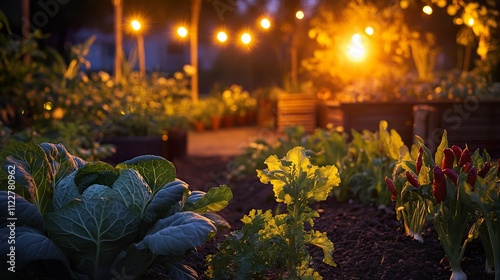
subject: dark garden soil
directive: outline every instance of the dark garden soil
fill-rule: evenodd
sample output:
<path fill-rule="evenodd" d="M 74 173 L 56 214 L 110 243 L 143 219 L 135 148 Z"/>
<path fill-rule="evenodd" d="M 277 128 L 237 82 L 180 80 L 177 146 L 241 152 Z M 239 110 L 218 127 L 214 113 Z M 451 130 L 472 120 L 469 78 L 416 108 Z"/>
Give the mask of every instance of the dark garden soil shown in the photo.
<path fill-rule="evenodd" d="M 329 233 L 327 234 L 336 247 L 332 255 L 338 267 L 330 267 L 319 262 L 317 269 L 324 279 L 449 279 L 451 273 L 449 264 L 440 245 L 436 232 L 431 225 L 427 225 L 424 231 L 424 244 L 405 236 L 401 222 L 397 221 L 392 205 L 387 207 L 378 207 L 371 205 L 365 205 L 355 201 L 340 204 L 332 196 L 326 201 L 315 205 L 321 216 L 315 220 L 315 229 Z M 187 182 L 192 190 L 206 190 L 211 186 L 226 184 L 232 188 L 234 197 L 226 209 L 219 213 L 233 226 L 230 230 L 240 229 L 242 224 L 240 219 L 252 209 L 276 209 L 271 185 L 261 184 L 256 176 L 248 176 L 242 179 L 227 180 L 226 176 L 231 169 L 232 157 L 188 157 L 181 160 L 173 160 L 177 170 L 177 177 Z M 484 272 L 484 255 L 480 242 L 475 239 L 467 248 L 461 267 L 470 279 L 493 279 L 494 277 Z M 216 252 L 216 244 L 222 240 L 229 230 L 220 230 L 214 239 L 187 256 L 187 263 L 200 274 L 200 279 L 204 279 L 203 274 L 206 268 L 204 260 L 206 255 Z M 159 275 L 149 270 L 143 278 L 152 279 Z M 317 250 L 310 253 L 320 260 L 321 256 Z"/>

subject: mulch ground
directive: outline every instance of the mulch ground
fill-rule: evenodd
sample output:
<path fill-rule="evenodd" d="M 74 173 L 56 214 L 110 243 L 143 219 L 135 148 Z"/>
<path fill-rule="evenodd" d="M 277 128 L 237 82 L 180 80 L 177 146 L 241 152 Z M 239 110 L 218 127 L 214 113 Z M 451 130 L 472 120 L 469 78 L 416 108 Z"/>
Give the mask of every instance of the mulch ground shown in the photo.
<path fill-rule="evenodd" d="M 333 257 L 338 266 L 330 267 L 319 262 L 317 269 L 324 279 L 426 279 L 449 279 L 451 274 L 449 263 L 440 245 L 436 232 L 430 224 L 426 226 L 423 234 L 425 243 L 420 243 L 405 236 L 401 222 L 397 221 L 393 206 L 379 207 L 351 201 L 342 204 L 331 198 L 314 206 L 319 210 L 321 216 L 315 220 L 315 229 L 326 232 L 335 245 Z M 219 213 L 230 223 L 232 229 L 219 231 L 215 238 L 188 255 L 186 262 L 200 274 L 200 279 L 204 279 L 203 274 L 206 268 L 204 260 L 205 256 L 216 252 L 216 246 L 230 230 L 240 229 L 242 224 L 240 219 L 252 209 L 276 209 L 271 185 L 261 184 L 256 176 L 248 176 L 243 178 L 228 180 L 227 175 L 233 167 L 232 157 L 187 157 L 173 161 L 177 170 L 177 177 L 187 182 L 192 190 L 206 190 L 210 187 L 225 184 L 231 187 L 234 196 L 228 207 Z M 480 242 L 475 239 L 467 248 L 462 264 L 463 271 L 467 274 L 469 279 L 494 279 L 493 275 L 487 275 L 484 271 L 484 255 Z M 144 279 L 155 279 L 155 272 L 147 272 Z M 320 253 L 313 250 L 311 254 L 320 258 Z"/>

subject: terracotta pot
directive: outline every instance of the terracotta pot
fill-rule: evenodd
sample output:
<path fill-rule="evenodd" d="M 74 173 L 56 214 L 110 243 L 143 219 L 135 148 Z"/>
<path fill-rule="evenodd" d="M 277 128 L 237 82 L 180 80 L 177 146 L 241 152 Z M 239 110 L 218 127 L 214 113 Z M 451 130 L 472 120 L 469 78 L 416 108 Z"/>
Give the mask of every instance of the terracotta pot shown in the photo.
<path fill-rule="evenodd" d="M 204 123 L 200 121 L 196 121 L 198 122 L 194 122 L 193 125 L 195 131 L 198 132 L 204 131 Z"/>
<path fill-rule="evenodd" d="M 219 130 L 221 125 L 221 121 L 222 117 L 220 116 L 210 116 L 211 124 L 211 129 L 215 131 L 215 130 Z"/>

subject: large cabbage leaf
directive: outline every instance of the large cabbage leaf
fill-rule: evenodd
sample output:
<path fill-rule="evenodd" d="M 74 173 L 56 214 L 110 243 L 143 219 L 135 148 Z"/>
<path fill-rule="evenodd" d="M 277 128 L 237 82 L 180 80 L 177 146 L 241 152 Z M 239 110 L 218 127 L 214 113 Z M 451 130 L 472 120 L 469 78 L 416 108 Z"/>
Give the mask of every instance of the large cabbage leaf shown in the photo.
<path fill-rule="evenodd" d="M 174 213 L 179 211 L 183 203 L 188 192 L 188 185 L 184 182 L 180 180 L 176 179 L 176 180 L 167 184 L 158 191 L 149 204 L 146 209 L 146 212 L 144 216 L 146 221 L 149 222 L 172 215 Z"/>
<path fill-rule="evenodd" d="M 77 187 L 79 193 L 83 193 L 87 187 L 94 184 L 98 184 L 107 186 L 111 187 L 117 179 L 120 174 L 119 170 L 115 169 L 112 165 L 102 162 L 96 162 L 87 164 L 78 170 L 74 178 L 74 183 Z"/>
<path fill-rule="evenodd" d="M 42 214 L 52 210 L 52 200 L 53 174 L 52 169 L 45 153 L 39 145 L 32 145 L 20 142 L 11 142 L 0 151 L 0 161 L 2 170 L 7 173 L 13 169 L 16 183 L 16 193 L 31 201 Z M 0 184 L 4 191 L 9 182 L 6 181 Z M 0 177 L 5 180 L 9 177 L 4 176 Z"/>
<path fill-rule="evenodd" d="M 139 217 L 120 200 L 109 197 L 86 197 L 85 199 L 73 201 L 67 204 L 56 212 L 45 214 L 46 227 L 52 240 L 69 256 L 77 263 L 83 263 L 87 260 L 100 266 L 105 266 L 111 263 L 117 255 L 131 243 L 133 243 L 138 233 L 140 221 Z M 94 270 L 92 274 L 96 275 L 100 271 Z"/>
<path fill-rule="evenodd" d="M 229 202 L 232 198 L 232 192 L 230 188 L 226 186 L 222 186 L 218 187 L 213 187 L 209 189 L 207 193 L 199 191 L 193 191 L 189 198 L 184 210 L 188 211 L 192 211 L 196 213 L 201 213 L 214 212 L 219 211 L 227 206 Z"/>
<path fill-rule="evenodd" d="M 133 209 L 142 218 L 146 209 L 147 204 L 151 198 L 151 190 L 141 176 L 136 170 L 130 169 L 125 170 L 121 170 L 119 176 L 112 186 L 112 190 L 116 191 L 117 195 L 125 204 L 128 209 Z"/>
<path fill-rule="evenodd" d="M 62 207 L 68 203 L 76 199 L 79 199 L 81 196 L 75 183 L 76 171 L 64 178 L 57 184 L 54 190 L 53 209 L 55 211 L 59 210 Z"/>
<path fill-rule="evenodd" d="M 152 191 L 153 196 L 163 187 L 167 184 L 175 180 L 176 176 L 176 171 L 174 165 L 169 161 L 159 156 L 149 155 L 142 155 L 144 156 L 139 156 L 121 163 L 116 166 L 117 169 L 124 169 L 131 168 L 137 170 L 145 180 Z"/>
<path fill-rule="evenodd" d="M 195 280 L 199 279 L 197 272 L 189 266 L 185 265 L 181 262 L 172 261 L 162 262 L 162 266 L 168 271 L 170 276 L 174 279 L 179 280 Z"/>
<path fill-rule="evenodd" d="M 109 268 L 108 275 L 103 274 L 101 279 L 108 279 L 112 278 L 119 279 L 132 279 L 144 273 L 151 265 L 157 259 L 158 255 L 153 254 L 152 252 L 146 249 L 137 249 L 135 244 L 130 244 L 125 251 L 120 252 L 120 253 Z"/>
<path fill-rule="evenodd" d="M 148 249 L 155 254 L 159 255 L 176 256 L 180 256 L 185 254 L 187 250 L 200 245 L 204 243 L 212 233 L 216 232 L 216 228 L 211 220 L 193 212 L 178 212 L 171 216 L 160 220 L 154 226 L 148 233 L 143 240 L 136 245 L 138 249 Z"/>
<path fill-rule="evenodd" d="M 52 172 L 54 175 L 54 181 L 53 185 L 55 186 L 60 180 L 79 168 L 85 164 L 86 162 L 80 158 L 75 156 L 71 155 L 62 144 L 42 143 L 39 146 L 43 149 L 52 168 Z"/>
<path fill-rule="evenodd" d="M 56 260 L 60 261 L 69 269 L 69 262 L 65 255 L 43 232 L 37 229 L 26 226 L 16 226 L 15 231 L 15 244 L 11 244 L 8 239 L 10 232 L 10 228 L 4 227 L 0 228 L 0 236 L 3 236 L 0 240 L 0 255 L 5 256 L 9 253 L 11 245 L 15 247 L 15 268 L 18 272 L 32 261 L 43 260 Z M 6 262 L 2 260 L 0 267 L 1 271 L 6 271 L 6 265 L 10 265 Z"/>
<path fill-rule="evenodd" d="M 0 191 L 0 227 L 3 228 L 9 223 L 8 219 L 9 217 L 17 219 L 15 221 L 16 227 L 24 226 L 24 225 L 33 227 L 43 230 L 43 218 L 39 211 L 35 207 L 34 205 L 22 197 L 18 195 L 11 196 L 13 195 L 5 191 Z M 9 211 L 9 201 L 14 202 L 15 204 L 15 211 Z M 12 196 L 14 199 L 12 200 Z"/>

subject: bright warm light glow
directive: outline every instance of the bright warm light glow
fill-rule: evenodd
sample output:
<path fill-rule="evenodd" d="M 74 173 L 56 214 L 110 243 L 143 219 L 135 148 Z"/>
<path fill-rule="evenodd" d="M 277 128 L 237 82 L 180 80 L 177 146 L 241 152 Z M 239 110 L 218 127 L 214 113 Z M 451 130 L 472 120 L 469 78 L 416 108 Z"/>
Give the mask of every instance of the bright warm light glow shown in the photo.
<path fill-rule="evenodd" d="M 221 31 L 217 33 L 216 37 L 218 41 L 222 43 L 226 42 L 228 38 L 227 34 L 223 31 Z"/>
<path fill-rule="evenodd" d="M 430 15 L 433 13 L 433 10 L 431 6 L 427 5 L 423 7 L 422 10 L 425 14 Z"/>
<path fill-rule="evenodd" d="M 182 26 L 177 29 L 177 34 L 181 37 L 183 38 L 187 36 L 188 34 L 188 32 L 187 28 L 184 27 Z"/>
<path fill-rule="evenodd" d="M 475 22 L 473 18 L 469 18 L 469 21 L 468 19 L 467 23 L 469 26 L 473 26 Z"/>
<path fill-rule="evenodd" d="M 138 31 L 141 29 L 141 23 L 137 20 L 132 20 L 131 22 L 131 26 L 133 30 Z"/>
<path fill-rule="evenodd" d="M 408 8 L 409 4 L 409 1 L 405 0 L 401 0 L 400 2 L 400 6 L 403 10 L 404 9 Z"/>
<path fill-rule="evenodd" d="M 43 104 L 43 108 L 48 111 L 52 110 L 53 106 L 51 102 L 49 101 L 50 102 L 46 102 Z"/>
<path fill-rule="evenodd" d="M 348 47 L 347 54 L 348 58 L 352 61 L 355 62 L 359 62 L 365 59 L 366 55 L 366 49 L 364 45 L 363 44 L 362 39 L 360 35 L 356 33 L 352 36 L 351 41 Z"/>
<path fill-rule="evenodd" d="M 372 35 L 374 34 L 374 28 L 370 26 L 369 26 L 365 28 L 365 32 L 366 34 L 371 36 Z"/>
<path fill-rule="evenodd" d="M 252 39 L 250 34 L 248 33 L 244 33 L 243 35 L 242 33 L 241 39 L 242 43 L 246 45 L 247 45 L 251 42 L 251 38 Z"/>
<path fill-rule="evenodd" d="M 261 27 L 265 29 L 269 29 L 271 25 L 271 21 L 270 23 L 269 19 L 265 18 L 263 18 L 260 22 Z"/>
<path fill-rule="evenodd" d="M 353 35 L 351 39 L 351 42 L 356 45 L 361 45 L 362 43 L 362 39 L 360 35 L 356 33 L 356 34 Z"/>
<path fill-rule="evenodd" d="M 296 18 L 299 19 L 299 20 L 304 18 L 304 16 L 305 16 L 303 11 L 300 10 L 296 12 Z"/>

